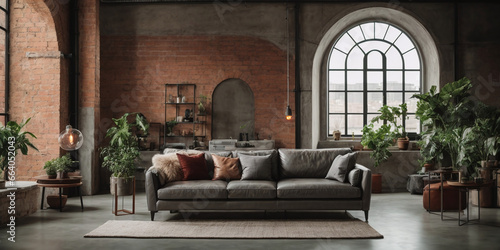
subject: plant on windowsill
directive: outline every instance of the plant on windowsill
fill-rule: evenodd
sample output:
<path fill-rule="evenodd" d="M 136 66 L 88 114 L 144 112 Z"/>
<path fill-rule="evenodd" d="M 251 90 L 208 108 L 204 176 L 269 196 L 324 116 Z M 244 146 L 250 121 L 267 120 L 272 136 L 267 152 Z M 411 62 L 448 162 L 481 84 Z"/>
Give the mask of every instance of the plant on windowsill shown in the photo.
<path fill-rule="evenodd" d="M 408 150 L 409 140 L 402 121 L 407 119 L 407 105 L 408 104 L 404 103 L 399 105 L 399 107 L 393 107 L 385 105 L 379 109 L 380 115 L 373 118 L 371 122 L 373 123 L 382 122 L 386 122 L 390 123 L 392 128 L 393 128 L 392 132 L 392 136 L 397 140 L 399 150 Z M 398 124 L 399 119 L 401 122 L 401 124 Z"/>
<path fill-rule="evenodd" d="M 134 128 L 141 131 L 146 135 L 148 131 L 149 125 L 142 115 L 136 114 L 135 119 L 129 123 L 128 119 L 129 113 L 125 113 L 120 119 L 113 118 L 115 126 L 108 129 L 105 137 L 110 139 L 109 145 L 101 149 L 101 155 L 103 158 L 102 167 L 106 167 L 112 172 L 112 176 L 110 178 L 110 186 L 111 194 L 124 195 L 131 195 L 133 191 L 133 179 L 136 167 L 134 162 L 139 155 L 139 146 L 133 132 Z M 115 191 L 115 183 L 117 187 Z"/>
<path fill-rule="evenodd" d="M 30 137 L 36 139 L 36 137 L 33 133 L 26 131 L 21 131 L 32 118 L 28 118 L 27 120 L 22 122 L 19 124 L 14 121 L 10 121 L 4 126 L 0 122 L 0 173 L 3 172 L 4 176 L 3 180 L 9 180 L 9 163 L 15 162 L 15 158 L 20 150 L 23 155 L 28 155 L 28 149 L 31 148 L 37 151 L 39 150 L 30 142 Z"/>

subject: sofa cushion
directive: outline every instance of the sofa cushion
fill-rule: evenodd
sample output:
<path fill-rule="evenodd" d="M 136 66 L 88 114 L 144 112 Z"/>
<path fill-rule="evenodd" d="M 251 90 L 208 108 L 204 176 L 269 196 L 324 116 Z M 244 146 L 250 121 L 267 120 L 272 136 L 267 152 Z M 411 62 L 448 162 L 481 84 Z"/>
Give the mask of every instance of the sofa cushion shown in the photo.
<path fill-rule="evenodd" d="M 245 151 L 237 150 L 232 152 L 233 157 L 239 157 L 240 154 L 249 155 L 263 156 L 267 155 L 271 155 L 271 163 L 272 167 L 271 172 L 272 170 L 272 176 L 274 180 L 278 180 L 279 178 L 279 174 L 278 170 L 279 166 L 279 157 L 278 152 L 275 148 L 271 150 L 265 150 Z"/>
<path fill-rule="evenodd" d="M 262 156 L 257 156 L 240 154 L 239 157 L 242 168 L 242 173 L 241 180 L 272 180 L 272 174 L 271 167 L 272 169 L 271 160 L 272 155 Z"/>
<path fill-rule="evenodd" d="M 211 180 L 223 180 L 227 181 L 234 180 L 238 180 L 241 178 L 241 174 L 239 165 L 239 159 L 237 158 L 233 158 L 218 156 L 214 154 L 211 156 L 213 157 L 214 165 L 214 176 Z"/>
<path fill-rule="evenodd" d="M 178 153 L 177 154 L 183 173 L 183 180 L 205 180 L 210 178 L 206 164 L 206 159 L 205 161 L 204 153 L 197 155 L 186 155 Z"/>
<path fill-rule="evenodd" d="M 160 185 L 164 186 L 163 185 L 167 182 L 175 181 L 179 181 L 183 179 L 183 172 L 178 159 L 177 155 L 174 153 L 170 153 L 168 154 L 156 154 L 152 157 L 152 161 L 153 165 L 150 169 L 153 173 L 156 173 L 159 177 Z"/>
<path fill-rule="evenodd" d="M 360 187 L 362 181 L 362 177 L 363 173 L 361 169 L 354 169 L 350 171 L 348 175 L 348 180 L 351 185 L 356 187 Z"/>
<path fill-rule="evenodd" d="M 351 152 L 351 149 L 347 148 L 338 148 L 334 149 L 279 149 L 279 154 L 281 163 L 280 170 L 281 178 L 324 178 L 327 174 L 334 159 L 339 155 L 343 155 Z"/>
<path fill-rule="evenodd" d="M 175 153 L 179 153 L 189 155 L 197 155 L 203 153 L 205 153 L 205 158 L 208 171 L 210 178 L 214 177 L 213 176 L 214 166 L 212 155 L 213 154 L 215 154 L 219 156 L 227 157 L 231 157 L 232 153 L 231 151 L 208 152 L 199 150 L 181 149 L 167 148 L 163 151 L 163 154 Z"/>
<path fill-rule="evenodd" d="M 357 156 L 357 152 L 352 152 L 354 153 L 350 153 L 343 155 L 338 155 L 334 160 L 325 178 L 335 180 L 337 180 L 341 182 L 345 182 L 348 180 L 347 177 L 348 173 L 354 168 L 356 161 Z"/>
<path fill-rule="evenodd" d="M 343 183 L 338 181 L 321 178 L 294 178 L 292 179 L 288 179 L 280 180 L 277 184 L 277 197 L 280 199 L 348 199 L 361 198 L 361 192 L 360 188 L 351 186 L 349 183 Z"/>
<path fill-rule="evenodd" d="M 228 199 L 276 199 L 276 182 L 272 181 L 260 180 L 238 180 L 236 181 L 230 181 L 227 185 Z"/>
<path fill-rule="evenodd" d="M 220 180 L 194 180 L 192 181 L 179 181 L 167 183 L 166 185 L 158 190 L 158 199 L 177 200 L 204 199 L 227 199 L 227 182 Z"/>

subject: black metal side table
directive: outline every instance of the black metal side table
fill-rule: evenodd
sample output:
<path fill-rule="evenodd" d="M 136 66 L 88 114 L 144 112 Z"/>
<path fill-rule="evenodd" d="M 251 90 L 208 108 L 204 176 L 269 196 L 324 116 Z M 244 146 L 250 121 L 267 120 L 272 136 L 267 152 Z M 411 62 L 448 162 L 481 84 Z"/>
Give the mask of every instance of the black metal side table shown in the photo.
<path fill-rule="evenodd" d="M 478 190 L 478 191 L 482 188 L 487 186 L 492 182 L 478 183 L 464 183 L 449 181 L 447 181 L 447 184 L 452 187 L 460 189 L 459 190 L 459 200 L 458 221 L 458 225 L 461 226 L 467 224 L 472 221 L 476 221 L 479 222 L 480 220 L 480 203 L 481 205 L 480 198 L 480 192 L 478 192 L 478 215 L 477 219 L 473 220 L 470 220 L 470 216 L 469 193 L 470 190 Z M 467 213 L 466 220 L 462 220 L 460 215 L 462 210 L 461 205 L 461 196 L 460 192 L 463 192 L 461 191 L 466 192 L 466 207 L 463 209 L 467 209 Z"/>

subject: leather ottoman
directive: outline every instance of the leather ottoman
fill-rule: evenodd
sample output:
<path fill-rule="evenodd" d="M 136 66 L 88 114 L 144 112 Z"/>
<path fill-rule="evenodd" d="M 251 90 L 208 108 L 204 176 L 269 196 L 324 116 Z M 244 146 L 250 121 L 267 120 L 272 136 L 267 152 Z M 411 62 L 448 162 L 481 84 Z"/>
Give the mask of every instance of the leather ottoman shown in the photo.
<path fill-rule="evenodd" d="M 433 183 L 435 184 L 425 185 L 423 193 L 423 205 L 426 210 L 435 211 L 441 211 L 441 183 Z M 459 197 L 458 195 L 459 189 L 451 187 L 445 181 L 443 184 L 443 211 L 457 211 L 459 208 Z M 466 197 L 465 192 L 461 192 L 461 205 L 462 211 L 466 206 Z M 429 205 L 429 194 L 430 196 L 430 208 Z M 430 192 L 428 191 L 430 186 Z"/>

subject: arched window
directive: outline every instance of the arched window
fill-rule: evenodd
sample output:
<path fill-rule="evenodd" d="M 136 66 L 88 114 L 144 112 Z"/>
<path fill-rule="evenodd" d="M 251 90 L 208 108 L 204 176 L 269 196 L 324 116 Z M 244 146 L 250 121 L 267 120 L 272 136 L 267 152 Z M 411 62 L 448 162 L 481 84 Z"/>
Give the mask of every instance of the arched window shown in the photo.
<path fill-rule="evenodd" d="M 384 105 L 397 106 L 403 103 L 407 103 L 408 109 L 408 119 L 402 122 L 408 132 L 420 132 L 420 124 L 415 117 L 416 105 L 416 100 L 409 98 L 414 94 L 422 92 L 422 68 L 420 54 L 412 39 L 401 29 L 391 24 L 377 21 L 373 21 L 356 25 L 345 32 L 336 40 L 330 52 L 327 65 L 328 100 L 327 115 L 327 136 L 332 136 L 333 130 L 339 130 L 344 135 L 360 135 L 364 125 L 369 124 L 372 118 L 378 114 L 378 109 Z"/>

